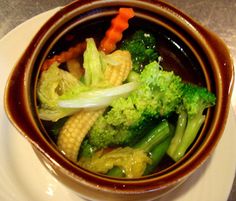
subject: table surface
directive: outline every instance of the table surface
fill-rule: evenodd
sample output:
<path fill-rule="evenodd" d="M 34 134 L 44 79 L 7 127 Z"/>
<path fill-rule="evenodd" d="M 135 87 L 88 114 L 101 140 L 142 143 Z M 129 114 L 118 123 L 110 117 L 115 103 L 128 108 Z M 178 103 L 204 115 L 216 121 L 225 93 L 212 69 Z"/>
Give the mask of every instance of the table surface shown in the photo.
<path fill-rule="evenodd" d="M 236 62 L 236 19 L 235 15 L 236 5 L 236 0 L 171 0 L 167 0 L 167 1 L 183 11 L 208 28 L 219 35 L 225 42 L 228 46 L 231 52 L 232 57 Z M 1 0 L 0 5 L 0 39 L 12 29 L 23 22 L 32 17 L 38 14 L 53 8 L 64 5 L 68 3 L 72 2 L 72 0 L 9 0 Z M 236 201 L 236 176 L 234 182 L 228 201 Z M 233 93 L 232 101 L 235 112 L 236 112 L 236 97 Z"/>

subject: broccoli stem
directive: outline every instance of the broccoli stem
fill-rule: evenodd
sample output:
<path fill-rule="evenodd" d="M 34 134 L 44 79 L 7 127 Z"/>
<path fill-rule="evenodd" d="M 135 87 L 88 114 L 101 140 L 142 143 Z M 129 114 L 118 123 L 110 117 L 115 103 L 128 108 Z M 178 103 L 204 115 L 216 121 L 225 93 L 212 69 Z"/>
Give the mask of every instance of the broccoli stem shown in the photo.
<path fill-rule="evenodd" d="M 152 161 L 152 163 L 147 165 L 146 169 L 145 170 L 143 175 L 147 175 L 150 174 L 155 171 L 155 170 L 157 166 L 164 156 L 165 155 L 168 148 L 170 144 L 172 138 L 171 137 L 170 135 L 167 139 L 166 139 L 161 143 L 155 147 L 153 149 L 150 153 L 150 157 Z"/>
<path fill-rule="evenodd" d="M 106 175 L 114 177 L 125 177 L 125 173 L 124 172 L 120 167 L 116 166 L 114 167 L 108 171 Z"/>
<path fill-rule="evenodd" d="M 164 120 L 160 123 L 146 135 L 138 142 L 132 147 L 144 150 L 144 152 L 148 153 L 152 148 L 158 144 L 159 144 L 165 140 L 169 135 L 169 131 L 170 131 L 168 122 L 165 120 Z"/>
<path fill-rule="evenodd" d="M 199 113 L 193 116 L 190 116 L 188 119 L 187 125 L 183 136 L 182 139 L 181 143 L 178 147 L 175 152 L 171 157 L 172 157 L 174 161 L 177 161 L 182 158 L 186 151 L 192 143 L 196 137 L 200 129 L 200 128 L 205 120 L 205 115 L 202 115 L 202 113 Z"/>
<path fill-rule="evenodd" d="M 186 128 L 187 122 L 187 112 L 183 111 L 181 111 L 178 116 L 177 124 L 176 125 L 176 129 L 174 135 L 174 136 L 171 141 L 171 143 L 167 151 L 167 152 L 169 156 L 173 156 L 179 145 L 181 144 L 182 138 L 184 134 Z"/>
<path fill-rule="evenodd" d="M 137 143 L 132 147 L 136 149 L 141 149 L 145 152 L 147 153 L 151 152 L 151 157 L 153 160 L 152 164 L 149 168 L 147 165 L 148 168 L 147 173 L 152 171 L 157 165 L 163 156 L 167 149 L 167 144 L 166 139 L 170 139 L 171 134 L 169 124 L 166 120 L 164 120 L 160 123 L 153 129 L 143 138 Z M 107 174 L 108 176 L 119 177 L 124 177 L 124 173 L 122 169 L 121 168 L 116 166 L 111 169 Z M 156 148 L 159 147 L 160 145 L 160 148 Z"/>

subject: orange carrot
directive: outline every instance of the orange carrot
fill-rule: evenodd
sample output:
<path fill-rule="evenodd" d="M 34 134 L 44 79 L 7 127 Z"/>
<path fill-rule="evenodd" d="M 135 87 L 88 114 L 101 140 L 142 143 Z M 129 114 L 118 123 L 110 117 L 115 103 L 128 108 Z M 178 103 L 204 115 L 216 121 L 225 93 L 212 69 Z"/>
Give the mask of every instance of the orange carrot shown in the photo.
<path fill-rule="evenodd" d="M 112 19 L 111 24 L 100 44 L 100 45 L 99 49 L 105 52 L 105 53 L 109 53 L 116 49 L 116 45 L 122 38 L 122 34 L 124 30 L 128 28 L 129 24 L 128 25 L 128 20 L 133 17 L 134 17 L 134 12 L 132 8 L 120 8 L 118 14 L 115 18 Z"/>
<path fill-rule="evenodd" d="M 76 46 L 72 47 L 67 51 L 65 51 L 61 53 L 58 55 L 56 55 L 50 59 L 47 59 L 45 60 L 41 69 L 41 71 L 47 70 L 49 68 L 51 64 L 55 62 L 62 63 L 67 61 L 71 59 L 73 59 L 81 55 L 84 51 L 86 47 L 86 43 L 84 42 L 80 42 L 82 43 L 78 43 Z"/>

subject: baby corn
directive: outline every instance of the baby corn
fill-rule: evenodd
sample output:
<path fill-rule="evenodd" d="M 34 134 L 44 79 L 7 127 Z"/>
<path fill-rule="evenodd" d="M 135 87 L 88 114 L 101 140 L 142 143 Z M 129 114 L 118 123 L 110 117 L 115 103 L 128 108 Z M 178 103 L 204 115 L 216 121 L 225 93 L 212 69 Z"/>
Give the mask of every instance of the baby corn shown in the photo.
<path fill-rule="evenodd" d="M 94 122 L 95 122 L 99 115 L 103 113 L 104 109 L 101 109 L 97 110 L 92 110 L 90 111 L 86 110 L 82 110 L 75 114 L 70 117 L 66 122 L 62 128 L 59 135 L 58 142 L 58 146 L 59 148 L 70 160 L 75 161 L 77 160 L 77 157 L 80 146 L 84 138 L 84 137 L 88 132 Z"/>
<path fill-rule="evenodd" d="M 102 115 L 106 108 L 101 109 L 93 110 L 86 110 L 84 109 L 73 115 L 68 119 L 62 128 L 59 133 L 57 144 L 60 151 L 64 153 L 67 158 L 75 162 L 77 161 L 77 159 L 81 143 L 94 123 L 100 115 Z M 106 70 L 104 74 L 105 78 L 111 85 L 116 86 L 120 85 L 127 78 L 132 66 L 131 57 L 128 51 L 117 50 L 113 54 L 108 55 L 112 61 L 107 64 Z"/>

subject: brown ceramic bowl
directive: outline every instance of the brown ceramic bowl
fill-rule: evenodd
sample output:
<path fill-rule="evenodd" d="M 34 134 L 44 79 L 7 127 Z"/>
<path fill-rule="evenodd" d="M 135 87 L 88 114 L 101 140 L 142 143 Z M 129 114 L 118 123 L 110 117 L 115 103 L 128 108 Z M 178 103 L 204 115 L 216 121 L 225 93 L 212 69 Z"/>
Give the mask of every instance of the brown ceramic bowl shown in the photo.
<path fill-rule="evenodd" d="M 10 120 L 19 131 L 31 144 L 39 158 L 56 178 L 85 198 L 92 200 L 123 200 L 153 200 L 173 189 L 183 182 L 209 157 L 223 133 L 228 114 L 233 83 L 233 67 L 227 47 L 217 36 L 174 7 L 162 1 L 152 0 L 145 1 L 137 0 L 121 0 L 117 1 L 109 0 L 78 0 L 64 7 L 48 20 L 33 39 L 12 72 L 6 86 L 5 101 L 5 108 Z M 49 53 L 55 46 L 59 40 L 63 41 L 67 34 L 75 33 L 80 36 L 104 33 L 111 20 L 116 14 L 120 7 L 132 7 L 137 15 L 130 22 L 130 30 L 141 28 L 153 31 L 158 37 L 158 49 L 165 62 L 163 66 L 182 76 L 184 80 L 205 86 L 217 96 L 216 106 L 208 110 L 205 124 L 195 143 L 185 156 L 178 162 L 154 174 L 136 179 L 118 179 L 95 174 L 79 167 L 65 157 L 59 152 L 43 126 L 37 115 L 36 98 L 35 91 L 38 75 L 43 62 Z"/>

